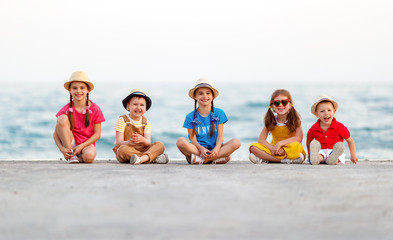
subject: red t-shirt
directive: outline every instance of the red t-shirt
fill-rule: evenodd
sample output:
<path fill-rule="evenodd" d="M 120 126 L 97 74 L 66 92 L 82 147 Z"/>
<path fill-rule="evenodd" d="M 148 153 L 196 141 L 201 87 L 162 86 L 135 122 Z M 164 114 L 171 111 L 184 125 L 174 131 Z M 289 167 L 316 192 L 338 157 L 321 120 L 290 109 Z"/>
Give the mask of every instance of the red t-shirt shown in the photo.
<path fill-rule="evenodd" d="M 77 112 L 74 106 L 72 108 L 75 126 L 74 125 L 73 133 L 75 144 L 78 145 L 84 142 L 90 138 L 94 133 L 94 125 L 97 124 L 101 123 L 105 121 L 105 119 L 101 110 L 98 106 L 98 105 L 92 102 L 89 108 L 90 111 L 91 109 L 90 119 L 90 123 L 88 127 L 86 128 L 84 123 L 85 121 L 85 114 Z M 70 105 L 69 103 L 62 108 L 60 110 L 56 115 L 56 117 L 58 117 L 63 114 L 67 115 L 68 116 Z"/>
<path fill-rule="evenodd" d="M 350 137 L 350 133 L 348 129 L 341 123 L 339 122 L 334 118 L 331 125 L 330 126 L 326 131 L 321 128 L 320 125 L 320 119 L 310 128 L 307 134 L 307 138 L 310 142 L 314 139 L 315 139 L 320 142 L 321 146 L 321 149 L 332 149 L 334 145 L 338 142 L 343 142 L 343 139 L 347 139 Z"/>

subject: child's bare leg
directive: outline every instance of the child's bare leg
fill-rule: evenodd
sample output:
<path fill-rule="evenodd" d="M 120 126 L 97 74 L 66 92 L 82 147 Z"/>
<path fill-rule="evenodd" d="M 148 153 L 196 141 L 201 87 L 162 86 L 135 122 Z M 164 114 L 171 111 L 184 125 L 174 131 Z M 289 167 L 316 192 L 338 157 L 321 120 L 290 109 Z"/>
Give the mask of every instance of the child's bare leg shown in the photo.
<path fill-rule="evenodd" d="M 222 164 L 226 163 L 230 161 L 230 156 L 233 152 L 239 148 L 240 148 L 241 144 L 239 140 L 235 138 L 234 138 L 222 145 L 222 146 L 217 156 L 213 159 L 209 159 L 209 161 L 205 161 L 205 162 L 209 162 L 212 161 L 217 164 Z M 213 160 L 217 160 L 215 159 L 220 159 L 220 160 L 216 161 Z M 222 159 L 221 160 L 220 158 L 224 158 Z"/>
<path fill-rule="evenodd" d="M 84 163 L 93 163 L 94 160 L 96 156 L 96 148 L 92 144 L 86 147 L 82 150 L 82 155 L 81 155 L 83 164 Z"/>
<path fill-rule="evenodd" d="M 250 149 L 250 153 L 252 153 L 259 158 L 265 160 L 265 161 L 281 163 L 281 159 L 279 159 L 258 148 L 254 146 L 251 146 Z"/>
<path fill-rule="evenodd" d="M 191 144 L 186 138 L 182 137 L 177 140 L 176 144 L 180 152 L 184 155 L 189 159 L 191 156 L 191 154 L 199 155 L 200 153 L 198 149 L 197 149 L 195 145 Z"/>
<path fill-rule="evenodd" d="M 147 155 L 142 155 L 140 158 L 140 163 L 150 162 L 148 161 L 150 161 L 150 157 Z"/>
<path fill-rule="evenodd" d="M 71 144 L 73 139 L 73 135 L 71 129 L 70 130 L 70 125 L 68 117 L 66 115 L 62 115 L 57 118 L 57 122 L 55 130 L 55 133 L 60 140 L 63 146 L 70 149 L 72 148 Z"/>

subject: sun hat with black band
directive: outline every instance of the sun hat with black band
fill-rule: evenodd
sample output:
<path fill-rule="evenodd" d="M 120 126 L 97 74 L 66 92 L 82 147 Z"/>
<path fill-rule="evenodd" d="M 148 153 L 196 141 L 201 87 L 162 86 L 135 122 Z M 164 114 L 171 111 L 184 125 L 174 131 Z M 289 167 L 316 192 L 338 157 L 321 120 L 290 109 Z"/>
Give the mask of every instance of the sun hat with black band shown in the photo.
<path fill-rule="evenodd" d="M 219 94 L 218 90 L 214 88 L 212 82 L 209 80 L 205 78 L 201 78 L 197 80 L 195 84 L 195 87 L 189 90 L 189 96 L 193 99 L 195 99 L 194 96 L 195 91 L 199 88 L 204 87 L 210 88 L 213 92 L 214 97 L 212 98 L 215 99 Z"/>
<path fill-rule="evenodd" d="M 78 82 L 82 82 L 88 85 L 89 89 L 89 91 L 91 91 L 95 88 L 94 87 L 93 83 L 90 82 L 86 73 L 81 71 L 77 71 L 73 73 L 69 79 L 70 80 L 65 83 L 64 84 L 64 88 L 68 90 L 70 90 L 70 86 L 72 82 L 76 81 Z"/>
<path fill-rule="evenodd" d="M 145 92 L 139 89 L 132 89 L 130 93 L 127 97 L 123 99 L 122 103 L 125 109 L 127 109 L 127 105 L 131 98 L 136 96 L 143 97 L 146 101 L 146 112 L 151 107 L 152 103 L 151 99 L 149 98 Z"/>
<path fill-rule="evenodd" d="M 316 110 L 317 106 L 320 102 L 330 102 L 332 103 L 335 110 L 339 109 L 338 108 L 338 103 L 332 99 L 332 98 L 325 94 L 321 94 L 316 100 L 315 102 L 311 107 L 311 111 L 315 116 L 317 109 Z"/>

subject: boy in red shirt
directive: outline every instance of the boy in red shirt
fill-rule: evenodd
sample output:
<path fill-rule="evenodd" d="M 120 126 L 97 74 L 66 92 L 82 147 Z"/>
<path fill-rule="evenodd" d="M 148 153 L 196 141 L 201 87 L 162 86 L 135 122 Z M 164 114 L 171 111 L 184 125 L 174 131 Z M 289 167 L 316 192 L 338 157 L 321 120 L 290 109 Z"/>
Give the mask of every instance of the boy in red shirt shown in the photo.
<path fill-rule="evenodd" d="M 316 165 L 325 162 L 326 164 L 333 165 L 337 164 L 338 162 L 345 163 L 345 159 L 343 139 L 347 141 L 350 152 L 352 162 L 356 164 L 358 161 L 356 154 L 356 150 L 355 143 L 348 130 L 345 126 L 334 118 L 335 113 L 338 107 L 338 103 L 325 94 L 321 94 L 311 108 L 311 112 L 319 119 L 309 130 L 307 134 L 307 148 L 310 154 L 309 159 L 311 164 Z"/>

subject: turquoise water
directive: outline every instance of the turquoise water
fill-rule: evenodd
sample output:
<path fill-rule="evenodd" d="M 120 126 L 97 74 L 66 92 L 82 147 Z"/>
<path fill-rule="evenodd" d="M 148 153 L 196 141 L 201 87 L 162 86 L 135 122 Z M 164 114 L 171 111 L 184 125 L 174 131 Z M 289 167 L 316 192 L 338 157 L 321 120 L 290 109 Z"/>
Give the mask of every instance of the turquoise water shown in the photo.
<path fill-rule="evenodd" d="M 303 120 L 304 142 L 307 131 L 317 118 L 310 113 L 310 108 L 316 97 L 321 93 L 325 93 L 337 100 L 340 105 L 336 115 L 337 120 L 343 123 L 347 126 L 356 142 L 358 158 L 363 159 L 392 159 L 393 153 L 393 85 L 371 83 L 365 84 L 324 85 L 296 84 L 272 84 L 249 82 L 245 82 L 241 84 L 217 82 L 214 86 L 220 91 L 220 95 L 215 101 L 215 106 L 224 109 L 229 119 L 224 128 L 224 141 L 233 138 L 238 138 L 242 143 L 242 147 L 232 155 L 234 159 L 248 160 L 248 150 L 249 144 L 257 140 L 263 125 L 263 118 L 266 111 L 271 94 L 276 88 L 286 88 L 291 92 L 295 106 L 301 115 Z M 69 98 L 68 92 L 62 87 L 63 82 L 49 84 L 45 83 L 26 84 L 8 83 L 0 89 L 1 112 L 0 159 L 59 159 L 61 155 L 53 141 L 52 136 L 56 120 L 55 115 L 60 108 L 66 104 Z M 119 115 L 126 113 L 121 104 L 122 99 L 129 93 L 132 88 L 140 88 L 146 90 L 153 100 L 152 108 L 145 114 L 152 124 L 152 135 L 153 141 L 163 141 L 170 158 L 184 158 L 175 146 L 176 139 L 182 136 L 186 137 L 186 130 L 182 128 L 185 115 L 193 109 L 193 100 L 188 97 L 188 90 L 193 87 L 193 81 L 181 83 L 168 83 L 164 84 L 131 82 L 127 83 L 96 83 L 95 88 L 91 95 L 91 99 L 100 106 L 106 119 L 102 126 L 102 136 L 97 145 L 97 159 L 114 159 L 112 149 L 115 138 L 115 133 L 113 129 L 114 122 Z"/>

